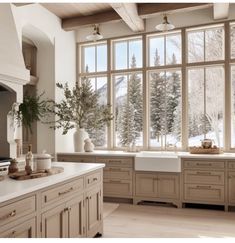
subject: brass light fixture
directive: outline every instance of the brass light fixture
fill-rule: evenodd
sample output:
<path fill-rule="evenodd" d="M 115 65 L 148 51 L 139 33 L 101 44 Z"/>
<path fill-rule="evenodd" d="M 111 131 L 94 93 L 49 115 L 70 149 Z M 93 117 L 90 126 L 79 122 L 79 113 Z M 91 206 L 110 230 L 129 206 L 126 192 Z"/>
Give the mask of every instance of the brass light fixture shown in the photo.
<path fill-rule="evenodd" d="M 103 38 L 104 37 L 100 34 L 98 25 L 94 25 L 94 29 L 92 34 L 87 36 L 86 39 L 90 41 L 94 41 L 94 42 Z"/>
<path fill-rule="evenodd" d="M 168 15 L 164 14 L 163 19 L 163 23 L 159 24 L 155 27 L 158 31 L 163 31 L 163 32 L 171 30 L 175 28 L 176 27 L 172 24 L 168 22 L 167 16 Z"/>

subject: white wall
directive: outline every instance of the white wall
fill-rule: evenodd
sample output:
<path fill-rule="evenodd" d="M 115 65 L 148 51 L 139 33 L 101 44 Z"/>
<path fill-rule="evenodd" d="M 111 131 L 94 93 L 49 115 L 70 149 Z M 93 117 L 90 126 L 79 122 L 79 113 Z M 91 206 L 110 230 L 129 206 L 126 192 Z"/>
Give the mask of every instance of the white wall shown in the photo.
<path fill-rule="evenodd" d="M 203 24 L 210 23 L 217 23 L 213 19 L 213 8 L 211 7 L 206 9 L 201 9 L 188 12 L 181 11 L 176 13 L 173 13 L 168 16 L 169 21 L 174 24 L 177 28 L 180 27 L 185 27 Z M 121 22 L 114 23 L 106 23 L 100 25 L 100 31 L 104 38 L 118 37 L 121 36 L 131 35 L 135 34 L 129 29 L 125 23 Z M 146 23 L 146 32 L 150 32 L 155 31 L 155 26 L 163 21 L 163 16 L 160 14 L 152 18 L 145 19 Z M 82 42 L 87 41 L 86 36 L 92 33 L 94 27 L 87 27 L 85 28 L 81 28 L 77 30 L 77 34 L 76 36 L 77 42 Z M 235 4 L 230 3 L 229 19 L 235 19 Z"/>
<path fill-rule="evenodd" d="M 74 32 L 65 32 L 61 27 L 61 20 L 39 4 L 31 4 L 19 7 L 12 6 L 17 27 L 17 31 L 20 39 L 24 35 L 33 41 L 38 48 L 37 65 L 39 80 L 37 87 L 39 93 L 46 91 L 44 97 L 46 97 L 58 101 L 61 97 L 55 86 L 55 82 L 63 82 L 67 81 L 71 83 L 74 83 L 76 79 L 76 51 L 75 36 Z M 38 136 L 37 145 L 37 151 L 40 152 L 45 149 L 50 153 L 72 151 L 73 145 L 73 140 L 70 134 L 63 137 L 61 131 L 50 129 L 48 125 L 38 123 L 37 132 Z"/>

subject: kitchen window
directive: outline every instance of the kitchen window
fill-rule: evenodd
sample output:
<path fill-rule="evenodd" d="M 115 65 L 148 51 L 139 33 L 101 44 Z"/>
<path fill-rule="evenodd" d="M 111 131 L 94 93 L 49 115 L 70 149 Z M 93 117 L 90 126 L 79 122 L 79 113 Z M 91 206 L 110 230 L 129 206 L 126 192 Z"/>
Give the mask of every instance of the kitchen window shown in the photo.
<path fill-rule="evenodd" d="M 79 78 L 86 76 L 90 79 L 94 89 L 102 95 L 101 101 L 111 104 L 114 119 L 109 127 L 102 130 L 102 142 L 96 141 L 97 132 L 93 132 L 96 147 L 112 149 L 122 149 L 127 146 L 134 145 L 146 150 L 169 150 L 174 148 L 186 150 L 190 146 L 199 146 L 203 138 L 212 138 L 216 144 L 226 150 L 235 149 L 235 46 L 235 22 L 225 22 L 216 24 L 186 28 L 160 33 L 145 33 L 129 37 L 113 38 L 107 40 L 90 43 L 79 44 Z M 225 49 L 225 42 L 229 45 Z M 231 83 L 227 82 L 230 77 Z M 224 40 L 228 35 L 229 39 Z M 226 137 L 225 134 L 232 134 Z"/>

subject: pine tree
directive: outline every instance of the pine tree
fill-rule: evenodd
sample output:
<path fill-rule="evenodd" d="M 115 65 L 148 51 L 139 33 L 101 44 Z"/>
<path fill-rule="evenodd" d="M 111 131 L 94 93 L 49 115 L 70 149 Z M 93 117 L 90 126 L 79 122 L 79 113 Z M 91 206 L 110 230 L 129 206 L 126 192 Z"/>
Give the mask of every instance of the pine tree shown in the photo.
<path fill-rule="evenodd" d="M 117 128 L 120 146 L 125 146 L 135 144 L 138 137 L 140 137 L 140 132 L 142 132 L 143 126 L 143 103 L 142 86 L 141 79 L 136 72 L 130 75 L 128 83 L 128 90 L 126 98 L 123 105 L 117 111 Z M 131 68 L 136 68 L 136 59 L 133 54 L 132 59 Z"/>
<path fill-rule="evenodd" d="M 178 109 L 178 108 L 180 104 L 180 96 L 181 92 L 180 88 L 181 88 L 180 82 L 180 78 L 179 74 L 176 70 L 175 72 L 171 72 L 170 76 L 167 77 L 166 90 L 166 98 L 167 102 L 166 107 L 166 119 L 167 133 L 177 132 L 176 133 L 176 135 L 179 136 L 181 132 L 180 125 L 181 127 L 181 116 L 180 109 Z M 177 63 L 176 57 L 174 53 L 173 53 L 172 58 L 172 60 L 171 64 L 174 65 Z M 178 122 L 177 123 L 177 124 L 174 123 Z"/>
<path fill-rule="evenodd" d="M 143 101 L 142 88 L 141 79 L 138 75 L 137 73 L 132 73 L 129 80 L 129 86 L 128 90 L 129 102 L 133 105 L 134 109 L 134 121 L 136 129 L 139 132 L 141 132 L 143 127 Z M 136 59 L 134 55 L 133 54 L 132 59 L 131 68 L 136 68 Z"/>
<path fill-rule="evenodd" d="M 131 144 L 135 144 L 136 140 L 136 130 L 134 120 L 134 106 L 126 101 L 122 107 L 120 107 L 117 120 L 118 122 L 117 128 L 119 140 L 119 145 L 124 146 L 130 145 Z"/>
<path fill-rule="evenodd" d="M 151 127 L 153 131 L 154 135 L 154 137 L 158 136 L 164 129 L 165 124 L 164 120 L 165 120 L 165 81 L 164 77 L 157 72 L 153 72 L 152 74 L 151 72 L 151 84 L 150 101 L 151 105 L 150 109 L 151 119 Z M 159 66 L 160 64 L 160 57 L 158 54 L 158 49 L 156 49 L 154 61 L 154 66 Z"/>

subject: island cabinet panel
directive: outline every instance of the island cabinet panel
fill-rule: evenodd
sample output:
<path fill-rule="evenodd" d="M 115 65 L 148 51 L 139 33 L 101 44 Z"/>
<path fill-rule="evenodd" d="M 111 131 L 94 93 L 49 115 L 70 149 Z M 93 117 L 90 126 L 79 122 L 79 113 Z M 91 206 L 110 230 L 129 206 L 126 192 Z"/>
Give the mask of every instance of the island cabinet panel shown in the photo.
<path fill-rule="evenodd" d="M 0 205 L 0 226 L 4 225 L 8 223 L 12 222 L 36 211 L 36 203 L 35 196 L 31 196 L 6 205 L 1 207 Z"/>
<path fill-rule="evenodd" d="M 44 207 L 53 203 L 59 202 L 64 199 L 69 198 L 67 197 L 72 196 L 77 193 L 81 193 L 83 191 L 84 187 L 84 182 L 83 178 L 79 178 L 79 179 L 74 180 L 71 182 L 63 184 L 65 185 L 58 186 L 52 189 L 46 190 L 43 192 L 41 197 L 42 199 L 42 207 Z"/>
<path fill-rule="evenodd" d="M 87 213 L 86 217 L 87 221 L 86 219 L 87 226 L 86 224 L 87 231 L 87 235 L 88 237 L 92 237 L 99 227 L 102 220 L 102 191 L 101 186 L 97 187 L 96 187 L 86 193 L 86 213 Z"/>
<path fill-rule="evenodd" d="M 1 233 L 0 231 L 0 238 L 35 238 L 36 236 L 36 222 L 35 216 L 34 218 L 24 221 L 23 223 L 21 222 L 18 223 L 17 226 L 12 226 L 8 229 Z"/>
<path fill-rule="evenodd" d="M 57 155 L 59 161 L 68 161 L 66 162 L 72 161 L 88 163 L 94 162 L 99 163 L 104 163 L 105 167 L 103 173 L 104 181 L 103 185 L 104 189 L 104 197 L 107 198 L 113 197 L 114 198 L 118 198 L 133 199 L 133 183 L 134 161 L 134 157 L 124 156 L 116 156 L 108 155 L 110 156 L 94 155 L 90 155 L 88 152 L 88 155 L 70 154 L 61 154 L 63 153 Z M 98 182 L 99 182 L 100 178 L 99 174 L 94 176 L 86 177 L 85 184 L 86 188 Z"/>
<path fill-rule="evenodd" d="M 63 204 L 61 205 L 56 207 L 42 214 L 42 237 L 45 238 L 61 238 L 66 237 L 67 225 L 67 217 L 65 209 L 65 204 Z"/>
<path fill-rule="evenodd" d="M 228 192 L 229 204 L 231 205 L 235 205 L 235 171 L 231 171 L 233 172 L 229 172 L 228 177 Z"/>

